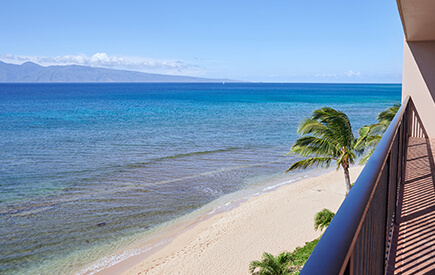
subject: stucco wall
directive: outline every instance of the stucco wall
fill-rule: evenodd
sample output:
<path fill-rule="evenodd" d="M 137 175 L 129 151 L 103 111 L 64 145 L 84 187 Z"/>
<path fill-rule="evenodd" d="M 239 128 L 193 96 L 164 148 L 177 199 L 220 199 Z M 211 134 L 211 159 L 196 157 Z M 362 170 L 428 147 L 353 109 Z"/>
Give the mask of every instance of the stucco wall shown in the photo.
<path fill-rule="evenodd" d="M 409 42 L 405 41 L 404 46 L 403 75 L 402 96 L 402 101 L 407 95 L 411 95 L 420 116 L 428 134 L 431 138 L 435 138 L 435 41 L 413 42 Z"/>

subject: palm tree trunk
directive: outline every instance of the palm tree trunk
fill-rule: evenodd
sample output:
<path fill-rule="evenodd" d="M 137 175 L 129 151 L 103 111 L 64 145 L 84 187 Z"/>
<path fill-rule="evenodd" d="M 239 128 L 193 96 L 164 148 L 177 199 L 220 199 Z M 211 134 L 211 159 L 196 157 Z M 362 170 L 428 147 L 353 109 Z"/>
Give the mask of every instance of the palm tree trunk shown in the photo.
<path fill-rule="evenodd" d="M 349 167 L 347 166 L 343 166 L 345 178 L 346 190 L 346 195 L 348 194 L 351 188 L 350 177 L 349 171 Z"/>

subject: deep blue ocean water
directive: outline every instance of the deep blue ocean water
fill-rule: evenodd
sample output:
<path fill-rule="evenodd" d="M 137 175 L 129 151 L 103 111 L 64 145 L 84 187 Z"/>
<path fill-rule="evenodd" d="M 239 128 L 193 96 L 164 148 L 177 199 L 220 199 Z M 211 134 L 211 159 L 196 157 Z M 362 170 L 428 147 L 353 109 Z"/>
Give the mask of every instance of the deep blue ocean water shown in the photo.
<path fill-rule="evenodd" d="M 363 125 L 374 123 L 376 114 L 400 100 L 401 85 L 388 84 L 258 84 L 227 83 L 223 84 L 0 84 L 0 274 L 30 273 L 50 274 L 78 272 L 87 265 L 120 249 L 119 239 L 143 233 L 163 223 L 192 212 L 224 195 L 266 184 L 266 179 L 283 173 L 295 158 L 285 155 L 296 138 L 296 128 L 299 121 L 317 108 L 327 106 L 339 109 L 348 115 L 355 131 Z"/>

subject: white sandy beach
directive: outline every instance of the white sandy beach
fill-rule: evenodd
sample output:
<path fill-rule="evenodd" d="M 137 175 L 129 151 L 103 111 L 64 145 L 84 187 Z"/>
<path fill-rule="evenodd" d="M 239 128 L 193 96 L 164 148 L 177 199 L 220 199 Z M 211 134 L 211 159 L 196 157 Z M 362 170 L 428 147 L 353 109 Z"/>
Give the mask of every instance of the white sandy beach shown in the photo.
<path fill-rule="evenodd" d="M 329 172 L 316 177 L 308 178 L 280 188 L 276 190 L 248 200 L 232 210 L 219 214 L 199 223 L 175 237 L 168 245 L 143 259 L 140 263 L 134 266 L 127 261 L 107 270 L 102 273 L 123 271 L 123 274 L 249 274 L 249 263 L 253 260 L 259 260 L 264 252 L 269 252 L 275 255 L 283 251 L 292 251 L 295 247 L 304 245 L 305 242 L 313 240 L 321 235 L 320 231 L 315 231 L 313 227 L 313 218 L 316 212 L 326 208 L 336 212 L 345 197 L 345 190 L 343 170 Z M 359 166 L 351 168 L 351 180 L 355 180 L 363 168 Z"/>

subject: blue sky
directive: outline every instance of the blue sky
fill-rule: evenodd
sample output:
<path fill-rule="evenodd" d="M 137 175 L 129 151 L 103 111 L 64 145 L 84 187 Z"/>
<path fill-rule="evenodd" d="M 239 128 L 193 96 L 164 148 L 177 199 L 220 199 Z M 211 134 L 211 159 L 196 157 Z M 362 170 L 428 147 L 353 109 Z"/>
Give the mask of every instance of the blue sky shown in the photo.
<path fill-rule="evenodd" d="M 184 0 L 100 1 L 65 0 L 61 1 L 5 1 L 0 1 L 0 61 L 19 64 L 28 61 L 33 61 L 42 65 L 60 65 L 73 64 L 143 71 L 144 72 L 270 82 L 347 82 L 401 83 L 403 45 L 403 32 L 395 0 L 338 1 L 312 0 L 298 1 L 294 0 L 270 1 L 243 0 L 197 1 Z"/>

